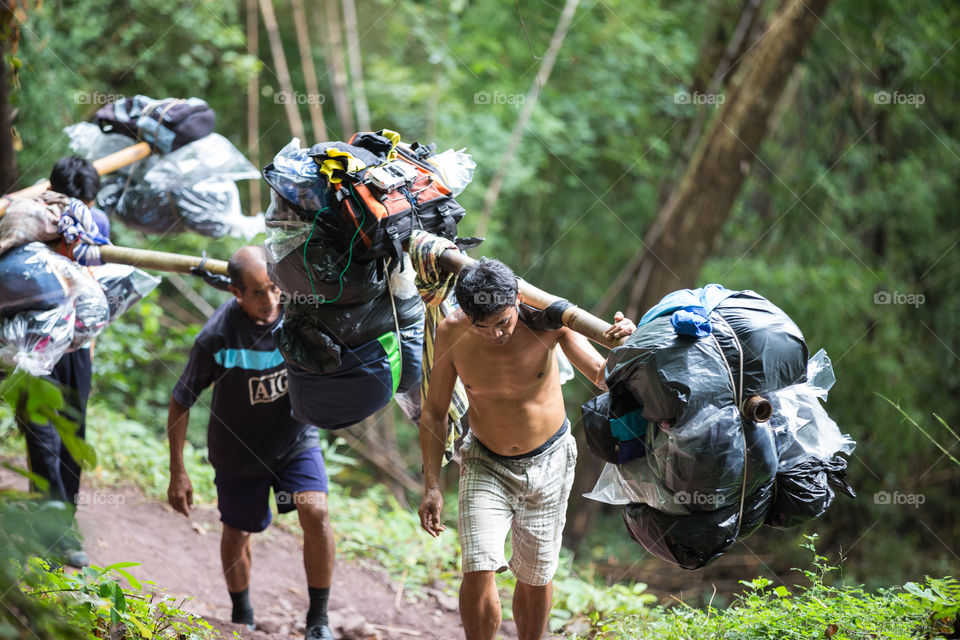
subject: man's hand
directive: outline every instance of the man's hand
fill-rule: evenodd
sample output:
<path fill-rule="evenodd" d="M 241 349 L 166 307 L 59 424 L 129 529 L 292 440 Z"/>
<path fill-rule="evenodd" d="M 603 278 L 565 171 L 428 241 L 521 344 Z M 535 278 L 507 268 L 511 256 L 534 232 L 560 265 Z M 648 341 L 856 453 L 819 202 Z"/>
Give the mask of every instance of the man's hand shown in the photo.
<path fill-rule="evenodd" d="M 443 497 L 439 487 L 432 487 L 426 490 L 419 509 L 419 514 L 422 528 L 432 536 L 436 537 L 445 530 L 445 526 L 440 521 L 440 515 L 443 505 Z"/>
<path fill-rule="evenodd" d="M 186 471 L 172 472 L 168 489 L 168 502 L 175 510 L 189 517 L 189 509 L 193 503 L 193 495 L 192 484 Z"/>
<path fill-rule="evenodd" d="M 605 339 L 612 340 L 616 340 L 628 336 L 634 332 L 636 328 L 635 324 L 629 319 L 625 318 L 623 312 L 617 311 L 614 317 L 614 324 L 603 334 Z"/>

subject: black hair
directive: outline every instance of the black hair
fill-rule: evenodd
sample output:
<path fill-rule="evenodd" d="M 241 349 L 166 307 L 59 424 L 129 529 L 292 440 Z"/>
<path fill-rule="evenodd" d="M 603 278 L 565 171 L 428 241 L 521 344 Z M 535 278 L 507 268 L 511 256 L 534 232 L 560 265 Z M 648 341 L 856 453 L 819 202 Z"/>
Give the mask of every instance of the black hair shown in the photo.
<path fill-rule="evenodd" d="M 455 289 L 455 294 L 458 304 L 471 321 L 480 321 L 499 314 L 505 309 L 516 304 L 518 291 L 518 281 L 513 271 L 505 264 L 497 260 L 484 257 L 461 270 Z"/>
<path fill-rule="evenodd" d="M 51 189 L 55 191 L 79 200 L 85 203 L 95 199 L 100 187 L 100 176 L 90 161 L 78 156 L 67 156 L 59 159 L 55 164 L 49 178 Z"/>
<path fill-rule="evenodd" d="M 262 246 L 253 245 L 239 249 L 232 255 L 227 264 L 227 274 L 230 279 L 230 284 L 242 292 L 246 290 L 246 284 L 244 280 L 243 275 L 250 263 L 252 258 L 245 249 L 256 249 L 261 260 L 265 260 L 265 252 Z"/>

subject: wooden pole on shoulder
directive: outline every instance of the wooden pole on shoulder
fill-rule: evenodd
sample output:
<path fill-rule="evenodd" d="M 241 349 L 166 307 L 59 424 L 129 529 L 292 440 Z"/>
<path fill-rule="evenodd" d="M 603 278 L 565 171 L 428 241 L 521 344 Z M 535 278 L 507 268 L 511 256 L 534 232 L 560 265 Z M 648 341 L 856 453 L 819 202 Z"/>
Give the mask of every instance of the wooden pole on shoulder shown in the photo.
<path fill-rule="evenodd" d="M 99 247 L 103 262 L 125 264 L 146 269 L 188 273 L 202 262 L 203 258 L 199 257 L 156 251 L 130 248 L 113 245 L 104 245 Z M 203 267 L 211 273 L 219 275 L 227 275 L 227 262 L 222 260 L 207 259 Z"/>
<path fill-rule="evenodd" d="M 188 273 L 203 260 L 199 257 L 155 251 L 129 248 L 112 245 L 100 246 L 101 256 L 104 261 L 125 264 L 147 269 Z M 611 341 L 604 338 L 603 333 L 612 326 L 603 320 L 572 304 L 563 312 L 561 320 L 565 326 L 606 347 L 612 348 L 623 344 L 624 339 Z M 519 278 L 519 295 L 522 302 L 541 310 L 562 299 L 539 288 Z M 448 249 L 441 254 L 439 264 L 444 270 L 457 273 L 466 266 L 476 261 L 459 250 Z M 203 266 L 213 274 L 226 275 L 227 261 L 208 259 Z"/>
<path fill-rule="evenodd" d="M 604 338 L 603 333 L 612 326 L 603 320 L 572 304 L 563 313 L 561 320 L 565 326 L 608 348 L 612 348 L 623 344 L 624 338 L 612 341 Z M 518 278 L 521 301 L 538 309 L 545 309 L 562 298 L 544 291 L 522 279 Z M 462 252 L 449 249 L 440 254 L 439 264 L 442 268 L 453 273 L 458 273 L 461 269 L 476 261 Z"/>

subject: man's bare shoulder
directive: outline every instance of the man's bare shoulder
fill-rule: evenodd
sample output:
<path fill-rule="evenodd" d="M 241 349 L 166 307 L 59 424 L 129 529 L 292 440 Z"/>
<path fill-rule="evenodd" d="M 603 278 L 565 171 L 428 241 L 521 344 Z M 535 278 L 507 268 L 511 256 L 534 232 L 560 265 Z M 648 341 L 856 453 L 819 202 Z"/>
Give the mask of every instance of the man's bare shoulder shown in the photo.
<path fill-rule="evenodd" d="M 461 310 L 457 309 L 441 321 L 437 328 L 436 338 L 440 340 L 456 342 L 459 336 L 469 329 L 471 324 L 469 319 Z"/>
<path fill-rule="evenodd" d="M 456 309 L 454 312 L 444 318 L 438 326 L 438 332 L 443 331 L 447 333 L 451 333 L 461 331 L 469 327 L 471 323 L 469 319 L 462 310 Z"/>

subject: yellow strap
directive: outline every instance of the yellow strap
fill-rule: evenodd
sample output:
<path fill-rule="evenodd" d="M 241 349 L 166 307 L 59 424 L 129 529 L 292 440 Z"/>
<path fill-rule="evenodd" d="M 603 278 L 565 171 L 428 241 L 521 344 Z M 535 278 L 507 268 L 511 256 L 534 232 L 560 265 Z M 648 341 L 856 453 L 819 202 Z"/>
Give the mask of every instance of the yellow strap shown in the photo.
<path fill-rule="evenodd" d="M 331 184 L 336 184 L 341 182 L 344 173 L 352 173 L 367 168 L 364 162 L 348 152 L 331 147 L 324 151 L 327 157 L 318 164 L 318 169 L 321 174 L 325 175 Z"/>
<path fill-rule="evenodd" d="M 380 135 L 387 138 L 392 142 L 392 146 L 387 155 L 387 161 L 391 161 L 397 158 L 398 154 L 396 150 L 397 146 L 401 140 L 400 134 L 391 130 L 384 129 L 380 131 Z"/>

